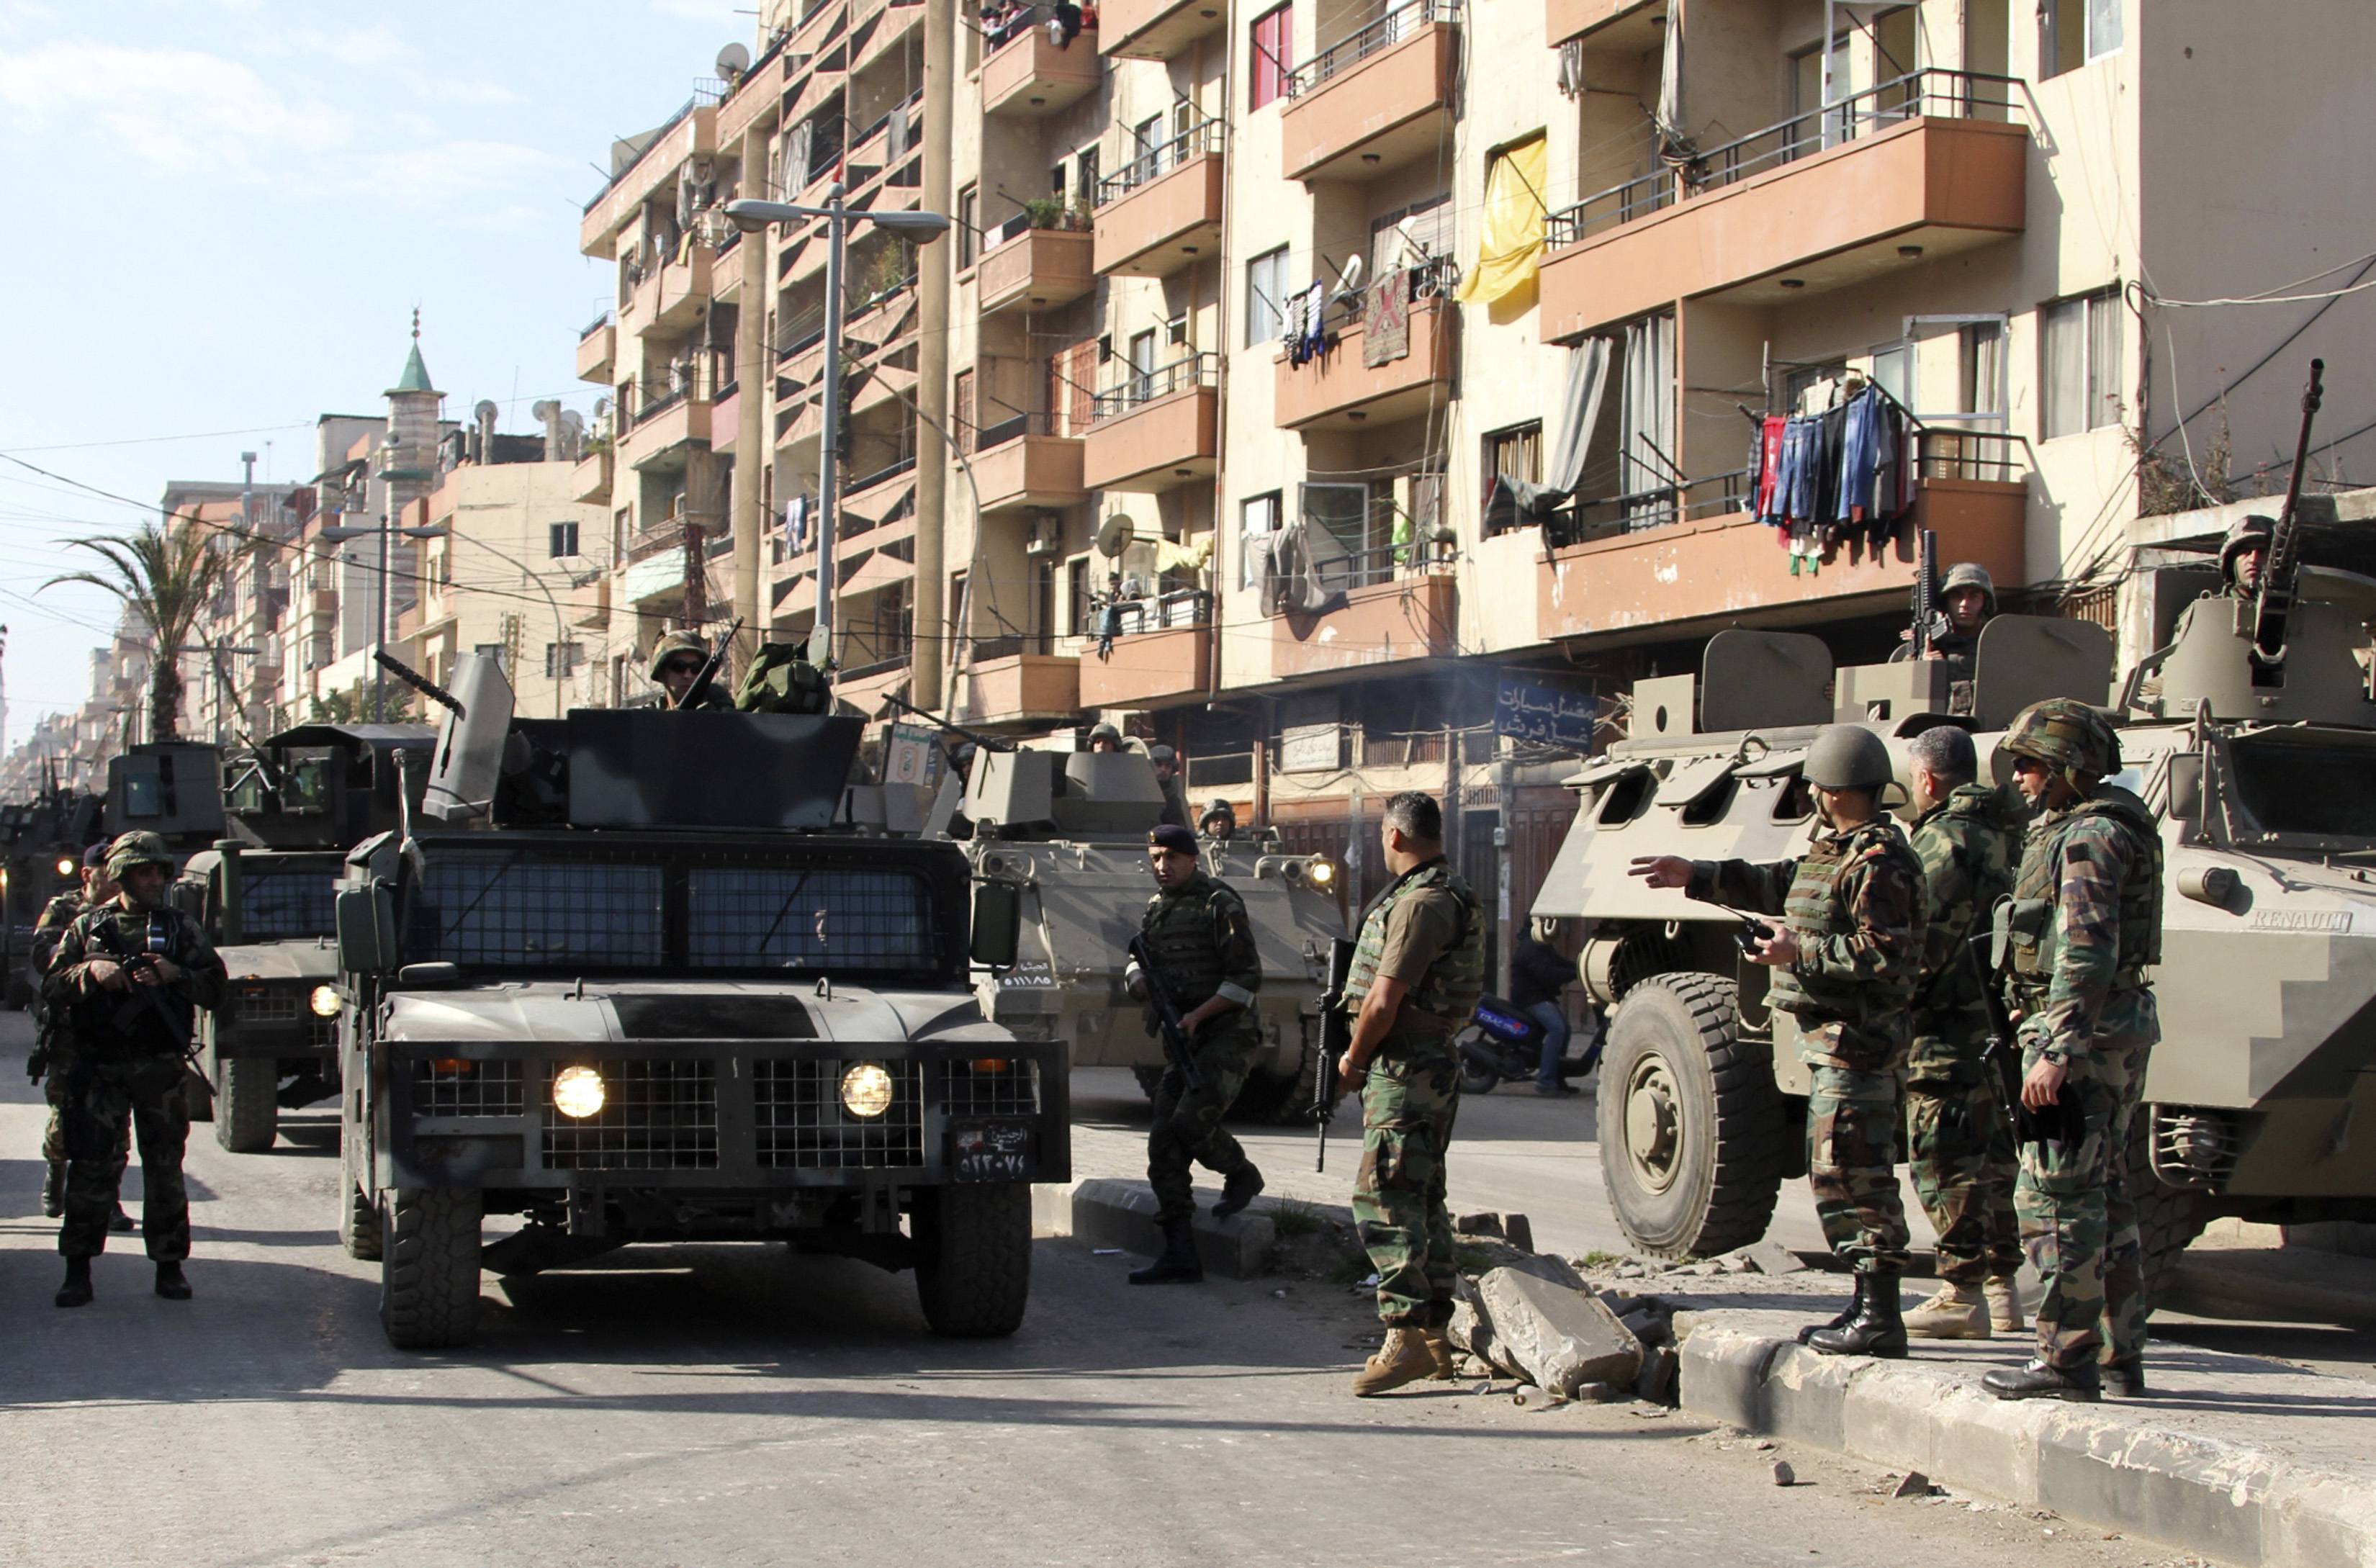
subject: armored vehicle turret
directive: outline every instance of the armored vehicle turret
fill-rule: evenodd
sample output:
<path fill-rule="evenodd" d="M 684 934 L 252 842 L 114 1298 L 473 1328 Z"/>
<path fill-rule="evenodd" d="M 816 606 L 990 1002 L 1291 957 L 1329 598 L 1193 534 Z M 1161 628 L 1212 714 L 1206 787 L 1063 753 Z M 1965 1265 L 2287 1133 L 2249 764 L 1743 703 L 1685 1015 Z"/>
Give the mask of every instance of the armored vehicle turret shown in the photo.
<path fill-rule="evenodd" d="M 2131 1172 L 2139 1184 L 2149 1285 L 2159 1285 L 2182 1247 L 2215 1215 L 2287 1221 L 2376 1218 L 2376 1148 L 2350 1133 L 2376 1103 L 2376 1040 L 2362 1025 L 2376 1001 L 2376 719 L 2367 672 L 2376 580 L 2305 569 L 2281 659 L 2255 649 L 2251 600 L 2206 597 L 2184 610 L 2170 642 L 2130 674 L 2116 703 L 2124 769 L 2114 780 L 2142 796 L 2160 820 L 2168 866 L 2161 963 L 2154 976 L 2164 1035 L 2151 1057 Z M 1635 855 L 1780 860 L 1804 849 L 1813 815 L 1798 767 L 1817 725 L 1836 720 L 1869 724 L 1888 742 L 1905 780 L 1904 741 L 1942 722 L 1973 728 L 1983 769 L 2003 786 L 2012 770 L 1996 742 L 2014 713 L 2048 695 L 2113 703 L 2109 635 L 2079 621 L 2000 615 L 1978 640 L 1969 718 L 1947 713 L 1937 664 L 1834 669 L 1819 638 L 1735 630 L 1711 639 L 1701 673 L 1637 683 L 1630 735 L 1570 779 L 1579 809 L 1532 914 L 1585 922 L 1578 974 L 1594 999 L 1612 1008 L 1598 1100 L 1602 1171 L 1621 1224 L 1638 1247 L 1661 1256 L 1709 1255 L 1752 1241 L 1765 1229 L 1783 1178 L 1803 1172 L 1804 1069 L 1790 1016 L 1765 1007 L 1765 970 L 1740 958 L 1729 912 L 1625 875 Z"/>
<path fill-rule="evenodd" d="M 1150 1094 L 1163 1069 L 1163 1047 L 1145 1028 L 1142 1007 L 1123 991 L 1125 949 L 1154 891 L 1146 859 L 1146 835 L 1162 818 L 1164 793 L 1144 752 L 983 751 L 977 754 L 962 809 L 976 829 L 966 849 L 978 880 L 1016 889 L 1022 905 L 1025 941 L 1013 968 L 980 976 L 980 989 L 992 1016 L 1021 1039 L 1056 1042 L 1068 1050 L 1074 1065 L 1128 1065 Z M 1236 1104 L 1240 1115 L 1295 1122 L 1308 1110 L 1328 944 L 1344 928 L 1336 865 L 1325 857 L 1286 854 L 1273 832 L 1238 830 L 1227 840 L 1199 839 L 1205 870 L 1237 889 L 1246 906 L 1265 970 L 1255 1004 L 1262 1046 Z"/>
<path fill-rule="evenodd" d="M 833 827 L 861 727 L 853 718 L 703 711 L 575 711 L 563 720 L 512 721 L 510 692 L 492 660 L 462 659 L 419 818 L 351 851 L 336 903 L 343 1103 L 339 1229 L 350 1253 L 381 1261 L 381 1322 L 398 1347 L 452 1346 L 474 1334 L 481 1265 L 516 1276 L 643 1241 L 775 1241 L 915 1270 L 925 1319 L 944 1336 L 1007 1335 L 1020 1324 L 1028 1292 L 1031 1183 L 1069 1178 L 1066 1079 L 1061 1048 L 1022 1043 L 986 1019 L 973 994 L 968 960 L 1004 968 L 1015 956 L 1015 898 L 1002 888 L 973 892 L 965 858 L 949 841 L 860 837 Z M 481 1221 L 489 1213 L 522 1216 L 522 1229 L 481 1251 Z"/>

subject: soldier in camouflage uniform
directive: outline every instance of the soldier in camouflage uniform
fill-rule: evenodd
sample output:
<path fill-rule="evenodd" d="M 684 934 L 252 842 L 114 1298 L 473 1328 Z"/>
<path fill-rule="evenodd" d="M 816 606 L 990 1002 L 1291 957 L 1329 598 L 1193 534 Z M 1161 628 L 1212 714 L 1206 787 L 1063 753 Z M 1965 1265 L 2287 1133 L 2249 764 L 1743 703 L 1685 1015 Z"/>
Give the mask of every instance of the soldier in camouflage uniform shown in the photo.
<path fill-rule="evenodd" d="M 1147 906 L 1141 927 L 1161 972 L 1150 976 L 1134 960 L 1124 973 L 1132 995 L 1146 999 L 1151 984 L 1160 984 L 1180 1015 L 1202 1083 L 1193 1087 L 1177 1064 L 1169 1064 L 1155 1092 L 1147 1170 L 1165 1247 L 1154 1264 L 1129 1276 L 1133 1284 L 1198 1282 L 1204 1276 L 1193 1240 L 1192 1159 L 1224 1177 L 1224 1193 L 1212 1212 L 1222 1218 L 1242 1210 L 1264 1187 L 1263 1176 L 1220 1122 L 1245 1081 L 1258 1041 L 1252 1004 L 1263 973 L 1244 905 L 1235 890 L 1202 872 L 1194 836 L 1182 826 L 1164 824 L 1149 833 L 1148 862 L 1160 889 Z"/>
<path fill-rule="evenodd" d="M 39 1043 L 30 1068 L 42 1080 L 49 1111 L 42 1145 L 45 1171 L 41 1196 L 44 1216 L 54 1219 L 63 1217 L 66 1170 L 62 1114 L 72 1068 L 72 1043 L 64 1015 L 44 1005 L 37 993 L 34 1008 Z M 69 925 L 85 911 L 117 897 L 118 888 L 107 870 L 107 843 L 90 845 L 82 856 L 78 886 L 58 894 L 44 907 L 30 941 L 34 975 L 43 976 Z M 118 1202 L 112 1208 L 110 1229 L 127 1233 L 135 1224 Z"/>
<path fill-rule="evenodd" d="M 1856 1292 L 1848 1307 L 1830 1323 L 1802 1330 L 1800 1341 L 1825 1354 L 1905 1355 L 1907 1348 L 1897 1286 L 1907 1259 L 1908 1233 L 1894 1166 L 1901 1104 L 1900 1077 L 1909 1046 L 1909 1008 L 1920 970 L 1925 916 L 1921 867 L 1881 807 L 1881 794 L 1893 778 L 1892 760 L 1878 735 L 1859 726 L 1835 724 L 1818 733 L 1801 767 L 1824 826 L 1800 860 L 1763 864 L 1643 856 L 1630 869 L 1657 887 L 1682 887 L 1691 897 L 1786 918 L 1781 928 L 1769 928 L 1749 957 L 1773 969 L 1768 1005 L 1794 1014 L 1800 1030 L 1800 1058 L 1813 1069 L 1809 1112 L 1809 1173 L 1822 1223 L 1834 1252 L 1855 1270 Z"/>
<path fill-rule="evenodd" d="M 1907 1100 L 1907 1124 L 1917 1192 L 1938 1236 L 1939 1292 L 1907 1315 L 1912 1338 L 1988 1338 L 1993 1326 L 2012 1333 L 2023 1326 L 2014 1277 L 2023 1255 L 2013 1200 L 2014 1157 L 2012 1128 L 1994 1068 L 1981 1060 L 1993 1034 L 1982 994 L 1984 962 L 1970 944 L 2011 886 L 2026 815 L 1995 786 L 1977 782 L 1977 752 L 1966 731 L 1942 724 L 1908 742 L 1911 807 L 1916 818 L 1909 844 L 1923 868 L 1926 888 L 1926 930 L 1921 980 L 1915 997 Z"/>
<path fill-rule="evenodd" d="M 674 631 L 664 636 L 655 644 L 650 665 L 650 678 L 663 688 L 668 707 L 681 705 L 710 657 L 711 649 L 700 636 L 689 631 Z M 722 664 L 719 673 L 702 695 L 687 706 L 694 710 L 732 710 Z"/>
<path fill-rule="evenodd" d="M 2023 1105 L 2035 1113 L 2071 1102 L 2079 1119 L 2076 1142 L 2041 1136 L 2022 1145 L 2015 1202 L 2026 1247 L 2046 1288 L 2037 1310 L 2037 1356 L 2023 1370 L 1990 1372 L 1983 1382 L 2001 1397 L 2097 1400 L 2103 1386 L 2123 1395 L 2144 1394 L 2143 1349 L 2148 1312 L 2128 1152 L 2149 1052 L 2160 1031 L 2148 970 L 2158 961 L 2162 885 L 2161 841 L 2149 810 L 2133 794 L 2102 781 L 2121 767 L 2118 736 L 2103 713 L 2072 698 L 2038 702 L 2016 717 L 2001 746 L 2014 756 L 2016 784 L 2040 813 L 2026 843 L 2011 899 L 2000 908 L 1997 929 L 2009 1000 L 2024 1050 Z"/>
<path fill-rule="evenodd" d="M 1432 797 L 1412 790 L 1389 798 L 1380 832 L 1384 862 L 1396 877 L 1366 912 L 1345 987 L 1343 1006 L 1354 1015 L 1348 1048 L 1336 1064 L 1342 1083 L 1360 1085 L 1365 1145 L 1351 1205 L 1359 1235 L 1378 1275 L 1378 1313 L 1387 1330 L 1384 1345 L 1353 1380 L 1356 1396 L 1377 1394 L 1425 1377 L 1451 1377 L 1452 1354 L 1444 1334 L 1455 1301 L 1455 1244 L 1446 1202 L 1446 1159 L 1457 1110 L 1460 1066 L 1452 1036 L 1468 1019 L 1483 990 L 1486 918 L 1474 893 L 1443 858 L 1442 812 Z"/>
<path fill-rule="evenodd" d="M 196 1008 L 218 1006 L 227 986 L 224 967 L 196 922 L 166 903 L 174 863 L 156 834 L 131 831 L 114 840 L 106 868 L 122 887 L 116 899 L 84 912 L 65 930 L 45 979 L 45 1003 L 69 1018 L 77 1055 L 64 1116 L 68 1173 L 59 1246 L 67 1268 L 56 1304 L 75 1308 L 92 1300 L 90 1260 L 104 1249 L 110 1210 L 128 1153 L 123 1128 L 128 1115 L 137 1139 L 144 1181 L 143 1232 L 148 1254 L 156 1265 L 155 1291 L 165 1299 L 187 1300 L 191 1290 L 180 1266 L 190 1247 L 187 1197 L 181 1167 L 190 1121 L 182 1085 Z"/>
<path fill-rule="evenodd" d="M 2221 575 L 2220 595 L 2249 600 L 2257 596 L 2275 527 L 2275 518 L 2256 514 L 2245 517 L 2230 528 L 2223 538 L 2219 559 Z"/>

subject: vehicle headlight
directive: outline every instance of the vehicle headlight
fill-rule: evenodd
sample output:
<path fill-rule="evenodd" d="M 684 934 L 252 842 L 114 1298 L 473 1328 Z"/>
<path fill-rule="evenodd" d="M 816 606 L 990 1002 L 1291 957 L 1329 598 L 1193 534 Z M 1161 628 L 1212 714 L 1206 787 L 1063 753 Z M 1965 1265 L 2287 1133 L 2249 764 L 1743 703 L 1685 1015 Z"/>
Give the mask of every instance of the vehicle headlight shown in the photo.
<path fill-rule="evenodd" d="M 75 876 L 77 867 L 76 861 L 68 857 L 61 857 L 56 863 L 56 871 L 58 875 L 63 878 Z"/>
<path fill-rule="evenodd" d="M 576 1120 L 582 1120 L 598 1114 L 605 1105 L 606 1092 L 602 1080 L 595 1069 L 582 1064 L 563 1068 L 555 1076 L 552 1093 L 554 1107 L 563 1114 Z"/>
<path fill-rule="evenodd" d="M 1332 885 L 1336 874 L 1336 869 L 1332 861 L 1325 859 L 1314 859 L 1308 867 L 1307 875 L 1309 882 L 1315 887 L 1326 887 Z"/>
<path fill-rule="evenodd" d="M 341 999 L 336 989 L 327 983 L 314 988 L 309 994 L 308 1003 L 311 1011 L 317 1016 L 327 1018 L 334 1016 L 340 1011 Z"/>
<path fill-rule="evenodd" d="M 871 1119 L 883 1115 L 890 1106 L 893 1097 L 893 1081 L 885 1066 L 872 1063 L 860 1063 L 851 1066 L 841 1078 L 840 1090 L 842 1101 L 849 1114 L 861 1119 Z"/>

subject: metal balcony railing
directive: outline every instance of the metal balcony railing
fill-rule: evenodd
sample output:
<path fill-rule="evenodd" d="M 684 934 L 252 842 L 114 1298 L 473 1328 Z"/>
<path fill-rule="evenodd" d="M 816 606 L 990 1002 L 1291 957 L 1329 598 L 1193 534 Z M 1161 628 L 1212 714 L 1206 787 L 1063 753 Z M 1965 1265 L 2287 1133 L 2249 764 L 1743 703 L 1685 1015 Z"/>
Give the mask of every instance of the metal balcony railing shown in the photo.
<path fill-rule="evenodd" d="M 1921 118 L 2010 118 L 2020 106 L 2015 90 L 2023 85 L 2017 77 L 1926 67 L 1702 152 L 1677 167 L 1660 169 L 1603 190 L 1545 218 L 1547 244 L 1554 249 L 1580 242 L 1591 234 L 1646 216 L 1689 197 L 1725 187 L 1772 168 L 1896 125 Z"/>
<path fill-rule="evenodd" d="M 1096 188 L 1096 205 L 1101 208 L 1200 157 L 1222 155 L 1226 145 L 1226 125 L 1218 120 L 1210 120 L 1133 157 L 1119 172 L 1099 180 Z"/>
<path fill-rule="evenodd" d="M 1286 94 L 1290 100 L 1316 89 L 1364 60 L 1411 38 L 1420 28 L 1433 23 L 1458 24 L 1461 7 L 1460 0 L 1406 0 L 1372 22 L 1325 50 L 1291 72 L 1286 79 Z"/>
<path fill-rule="evenodd" d="M 649 140 L 627 163 L 616 170 L 597 194 L 584 205 L 583 211 L 591 211 L 617 184 L 634 171 L 649 152 L 666 139 L 666 135 L 695 109 L 696 101 L 693 97 L 689 99 L 656 130 L 650 134 Z"/>
<path fill-rule="evenodd" d="M 581 342 L 588 339 L 612 323 L 612 312 L 606 309 L 581 331 Z"/>
<path fill-rule="evenodd" d="M 1919 433 L 1919 477 L 1923 480 L 1954 480 L 2012 483 L 2025 482 L 2032 470 L 2028 439 L 2005 432 L 1929 426 Z"/>
<path fill-rule="evenodd" d="M 1043 410 L 1016 414 L 994 423 L 982 426 L 976 434 L 973 449 L 976 453 L 987 451 L 1026 435 L 1050 435 L 1068 433 L 1058 430 L 1054 417 Z"/>
<path fill-rule="evenodd" d="M 1745 510 L 1752 474 L 1744 469 L 1600 497 L 1579 498 L 1562 506 L 1544 520 L 1545 543 L 1550 548 L 1562 548 L 1587 541 Z"/>
<path fill-rule="evenodd" d="M 1093 418 L 1096 422 L 1122 417 L 1144 404 L 1182 391 L 1218 386 L 1218 355 L 1199 352 L 1143 373 L 1131 373 L 1116 386 L 1095 394 Z"/>

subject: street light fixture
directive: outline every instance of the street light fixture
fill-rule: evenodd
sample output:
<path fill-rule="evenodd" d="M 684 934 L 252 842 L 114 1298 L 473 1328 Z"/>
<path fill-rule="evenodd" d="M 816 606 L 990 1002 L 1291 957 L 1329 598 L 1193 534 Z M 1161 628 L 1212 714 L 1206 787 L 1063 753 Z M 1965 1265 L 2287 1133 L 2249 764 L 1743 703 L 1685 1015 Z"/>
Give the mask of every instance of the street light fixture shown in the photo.
<path fill-rule="evenodd" d="M 724 212 L 741 232 L 756 234 L 772 225 L 817 219 L 826 220 L 828 234 L 825 283 L 824 386 L 820 447 L 817 600 L 811 645 L 812 656 L 829 675 L 832 660 L 838 477 L 842 326 L 845 311 L 842 279 L 847 232 L 852 219 L 863 219 L 882 229 L 928 241 L 948 232 L 953 220 L 948 215 L 919 210 L 852 211 L 842 200 L 844 187 L 838 182 L 831 185 L 825 207 L 813 207 L 746 198 L 727 202 Z"/>
<path fill-rule="evenodd" d="M 327 543 L 341 543 L 362 537 L 377 536 L 380 541 L 375 602 L 375 651 L 384 652 L 387 628 L 389 551 L 389 538 L 428 539 L 441 537 L 447 531 L 441 526 L 372 527 L 345 525 L 324 526 L 316 537 Z M 375 659 L 374 673 L 374 722 L 386 722 L 386 670 Z"/>

